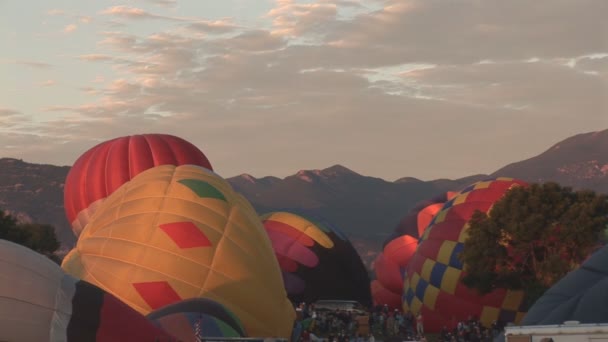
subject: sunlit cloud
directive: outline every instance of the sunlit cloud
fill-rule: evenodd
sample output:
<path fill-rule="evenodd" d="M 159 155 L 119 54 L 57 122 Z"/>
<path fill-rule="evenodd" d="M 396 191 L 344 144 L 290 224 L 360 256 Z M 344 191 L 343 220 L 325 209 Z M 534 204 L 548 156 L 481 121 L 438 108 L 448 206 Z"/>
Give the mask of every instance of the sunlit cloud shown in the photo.
<path fill-rule="evenodd" d="M 48 80 L 41 82 L 37 83 L 38 86 L 43 87 L 48 87 L 53 86 L 57 84 L 57 82 L 53 80 Z"/>
<path fill-rule="evenodd" d="M 60 15 L 64 15 L 65 13 L 65 11 L 64 10 L 56 9 L 52 9 L 48 11 L 47 10 L 47 15 L 54 16 Z"/>
<path fill-rule="evenodd" d="M 14 60 L 16 61 L 11 61 L 11 63 L 36 69 L 48 69 L 52 68 L 52 65 L 48 63 L 44 62 L 27 60 Z"/>
<path fill-rule="evenodd" d="M 75 24 L 69 24 L 65 26 L 63 30 L 64 33 L 71 33 L 77 30 L 78 26 Z"/>
<path fill-rule="evenodd" d="M 74 88 L 87 100 L 57 100 L 44 108 L 50 119 L 38 128 L 50 136 L 69 134 L 75 138 L 64 145 L 51 147 L 60 155 L 78 152 L 103 138 L 142 132 L 160 131 L 181 136 L 215 153 L 214 161 L 228 172 L 286 175 L 299 168 L 320 167 L 343 162 L 364 173 L 397 176 L 449 177 L 488 171 L 542 151 L 551 142 L 571 133 L 606 127 L 605 92 L 608 76 L 608 57 L 603 55 L 608 49 L 599 32 L 606 32 L 606 2 L 585 0 L 578 6 L 567 0 L 557 0 L 550 6 L 521 1 L 364 1 L 340 0 L 294 1 L 280 0 L 262 18 L 267 25 L 244 26 L 236 13 L 234 18 L 208 18 L 173 15 L 180 7 L 166 11 L 148 5 L 175 6 L 175 1 L 141 0 L 141 6 L 108 6 L 90 27 L 99 30 L 95 46 L 70 52 L 69 62 L 84 68 L 98 68 Z M 259 162 L 246 165 L 236 157 L 245 151 Z M 31 148 L 28 157 L 49 158 Z M 545 127 L 547 122 L 553 123 L 546 133 L 538 135 L 538 127 Z M 50 68 L 43 63 L 29 65 L 22 61 L 24 67 Z M 27 144 L 26 136 L 10 138 Z M 282 144 L 275 141 L 289 142 L 289 153 Z M 425 141 L 425 149 L 411 148 Z M 145 20 L 155 20 L 150 31 Z M 53 15 L 74 15 L 57 10 Z M 275 162 L 276 155 L 282 155 L 280 166 Z M 307 132 L 304 139 L 292 138 Z"/>

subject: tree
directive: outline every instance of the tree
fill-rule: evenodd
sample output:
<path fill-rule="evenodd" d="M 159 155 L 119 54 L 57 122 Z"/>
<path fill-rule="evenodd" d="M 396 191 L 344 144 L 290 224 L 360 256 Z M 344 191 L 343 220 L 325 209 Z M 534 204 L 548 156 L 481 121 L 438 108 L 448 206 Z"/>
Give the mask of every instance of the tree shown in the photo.
<path fill-rule="evenodd" d="M 59 259 L 55 254 L 60 245 L 56 237 L 53 225 L 33 223 L 18 224 L 16 219 L 0 210 L 0 239 L 8 240 L 27 247 L 50 258 L 59 263 Z"/>
<path fill-rule="evenodd" d="M 608 223 L 608 196 L 590 191 L 574 191 L 568 187 L 562 187 L 556 183 L 549 182 L 542 184 L 533 184 L 527 187 L 516 187 L 508 191 L 503 198 L 495 203 L 488 215 L 477 211 L 471 219 L 467 239 L 459 259 L 466 265 L 466 273 L 463 282 L 466 286 L 476 289 L 483 294 L 491 292 L 494 288 L 503 288 L 526 291 L 526 306 L 531 306 L 542 293 L 569 272 L 575 269 L 594 251 L 605 243 L 605 233 Z"/>

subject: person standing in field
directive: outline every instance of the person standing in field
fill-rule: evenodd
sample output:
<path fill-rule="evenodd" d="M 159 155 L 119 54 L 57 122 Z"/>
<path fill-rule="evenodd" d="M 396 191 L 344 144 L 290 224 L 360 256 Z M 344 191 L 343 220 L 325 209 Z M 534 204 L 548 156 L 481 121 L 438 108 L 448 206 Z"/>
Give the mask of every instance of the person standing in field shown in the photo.
<path fill-rule="evenodd" d="M 423 337 L 424 333 L 423 318 L 421 312 L 418 312 L 417 317 L 416 315 L 416 320 L 417 334 L 421 337 Z"/>

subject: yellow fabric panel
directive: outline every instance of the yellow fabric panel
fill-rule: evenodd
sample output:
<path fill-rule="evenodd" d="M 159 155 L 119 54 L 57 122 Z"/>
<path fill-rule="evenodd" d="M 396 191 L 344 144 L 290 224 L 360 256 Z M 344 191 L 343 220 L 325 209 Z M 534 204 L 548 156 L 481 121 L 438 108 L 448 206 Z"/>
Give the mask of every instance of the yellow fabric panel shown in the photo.
<path fill-rule="evenodd" d="M 431 226 L 427 227 L 423 233 L 421 239 L 424 240 L 428 239 L 428 237 L 433 227 L 433 225 L 429 225 Z"/>
<path fill-rule="evenodd" d="M 412 313 L 416 314 L 421 310 L 422 306 L 423 303 L 416 297 L 414 297 L 412 301 L 410 309 Z"/>
<path fill-rule="evenodd" d="M 516 315 L 514 323 L 517 325 L 519 325 L 523 319 L 526 314 L 526 312 L 517 312 Z"/>
<path fill-rule="evenodd" d="M 441 284 L 441 289 L 446 292 L 450 294 L 454 294 L 458 283 L 461 272 L 461 270 L 448 266 L 443 276 Z"/>
<path fill-rule="evenodd" d="M 420 277 L 428 282 L 430 281 L 430 279 L 431 274 L 434 264 L 435 266 L 435 261 L 434 261 L 430 259 L 426 259 L 423 264 L 420 276 L 422 276 Z"/>
<path fill-rule="evenodd" d="M 513 181 L 514 179 L 515 178 L 505 177 L 498 177 L 497 176 L 496 181 Z"/>
<path fill-rule="evenodd" d="M 500 309 L 495 307 L 485 306 L 484 306 L 481 313 L 480 320 L 484 326 L 489 327 L 494 321 L 498 320 L 499 315 L 500 313 Z"/>
<path fill-rule="evenodd" d="M 293 214 L 288 212 L 275 212 L 265 217 L 265 219 L 284 223 L 289 225 L 304 233 L 325 248 L 333 248 L 333 242 L 325 232 L 319 228 L 314 224 L 306 219 L 298 215 Z"/>
<path fill-rule="evenodd" d="M 502 308 L 504 309 L 516 311 L 518 310 L 521 304 L 524 297 L 524 292 L 522 291 L 518 291 L 508 290 L 506 295 L 503 301 Z"/>
<path fill-rule="evenodd" d="M 458 238 L 458 242 L 464 243 L 468 237 L 468 230 L 470 226 L 470 223 L 467 221 L 461 230 Z"/>
<path fill-rule="evenodd" d="M 81 234 L 76 246 L 62 266 L 66 272 L 99 286 L 143 314 L 148 314 L 152 309 L 136 290 L 134 283 L 166 282 L 182 298 L 207 297 L 223 304 L 238 317 L 252 336 L 266 336 L 289 337 L 295 317 L 295 312 L 286 295 L 279 266 L 270 241 L 253 207 L 224 180 L 211 171 L 193 165 L 175 166 L 166 165 L 147 170 L 119 188 L 103 202 Z M 188 222 L 188 229 L 201 232 L 210 242 L 210 246 L 179 246 L 190 240 L 174 240 L 169 233 L 158 227 L 178 222 Z M 199 196 L 195 190 L 179 181 L 186 179 L 192 179 L 207 183 L 225 198 Z"/>
<path fill-rule="evenodd" d="M 437 300 L 438 295 L 440 291 L 438 288 L 429 284 L 426 289 L 424 294 L 423 303 L 428 307 L 432 309 L 435 309 L 435 305 Z"/>
<path fill-rule="evenodd" d="M 420 275 L 418 273 L 414 273 L 412 277 L 411 276 L 410 289 L 411 287 L 414 291 L 417 287 L 418 283 L 420 279 Z"/>
<path fill-rule="evenodd" d="M 491 183 L 495 182 L 492 180 L 489 181 L 483 181 L 477 182 L 474 188 L 476 189 L 474 190 L 480 189 L 484 189 L 489 187 Z"/>
<path fill-rule="evenodd" d="M 457 243 L 455 241 L 445 240 L 442 244 L 439 250 L 437 257 L 437 261 L 442 264 L 447 265 L 449 265 L 451 255 Z"/>
<path fill-rule="evenodd" d="M 455 206 L 461 204 L 465 202 L 468 196 L 469 192 L 465 193 L 463 193 L 456 196 L 453 201 L 453 205 L 451 206 Z"/>
<path fill-rule="evenodd" d="M 82 274 L 84 271 L 82 263 L 80 261 L 80 256 L 78 250 L 74 248 L 64 257 L 62 267 L 66 273 L 71 274 Z"/>
<path fill-rule="evenodd" d="M 435 224 L 444 221 L 447 214 L 449 210 L 449 207 L 448 209 L 440 210 L 442 211 L 438 212 L 434 218 L 434 222 Z"/>
<path fill-rule="evenodd" d="M 402 303 L 402 308 L 403 312 L 408 312 L 410 310 L 410 306 L 408 305 L 407 301 L 403 300 Z"/>

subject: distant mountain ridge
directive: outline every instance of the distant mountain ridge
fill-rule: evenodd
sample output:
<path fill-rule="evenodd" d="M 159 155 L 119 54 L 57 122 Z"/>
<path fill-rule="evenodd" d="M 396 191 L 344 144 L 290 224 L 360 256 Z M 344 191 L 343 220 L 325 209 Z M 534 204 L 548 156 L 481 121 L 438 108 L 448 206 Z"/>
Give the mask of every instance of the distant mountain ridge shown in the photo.
<path fill-rule="evenodd" d="M 341 165 L 336 165 L 320 170 L 302 170 L 283 179 L 271 176 L 258 178 L 245 174 L 227 179 L 234 189 L 244 195 L 260 214 L 280 210 L 293 210 L 323 219 L 338 227 L 347 234 L 368 265 L 379 249 L 383 240 L 389 235 L 402 217 L 418 202 L 432 197 L 446 191 L 457 191 L 481 179 L 499 176 L 515 177 L 530 182 L 554 181 L 576 188 L 586 188 L 601 192 L 608 193 L 608 130 L 576 135 L 554 145 L 545 152 L 535 157 L 508 165 L 489 175 L 480 174 L 454 180 L 444 179 L 425 181 L 410 177 L 404 177 L 392 182 L 378 178 L 362 175 Z M 18 159 L 2 158 L 0 162 L 0 207 L 26 219 L 54 225 L 65 249 L 71 248 L 75 241 L 64 213 L 63 204 L 63 185 L 70 167 L 28 163 Z"/>
<path fill-rule="evenodd" d="M 576 188 L 592 189 L 598 192 L 608 193 L 608 129 L 602 131 L 580 134 L 566 139 L 554 145 L 542 154 L 526 160 L 510 164 L 496 171 L 492 176 L 507 175 L 533 182 L 540 182 L 553 181 Z"/>

